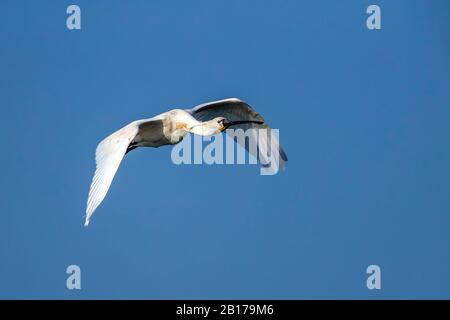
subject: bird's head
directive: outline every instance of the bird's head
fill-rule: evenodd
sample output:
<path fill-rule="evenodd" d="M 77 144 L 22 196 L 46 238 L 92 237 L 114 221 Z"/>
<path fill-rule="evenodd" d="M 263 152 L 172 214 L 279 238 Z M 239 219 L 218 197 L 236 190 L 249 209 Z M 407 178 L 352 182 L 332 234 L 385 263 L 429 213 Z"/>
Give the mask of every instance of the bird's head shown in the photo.
<path fill-rule="evenodd" d="M 251 124 L 249 123 L 256 124 L 262 124 L 265 122 L 261 121 L 252 121 L 248 120 L 236 121 L 231 121 L 224 117 L 218 117 L 212 120 L 217 123 L 218 129 L 222 132 L 224 131 L 231 126 L 243 124 Z"/>
<path fill-rule="evenodd" d="M 263 121 L 249 121 L 245 120 L 241 121 L 231 121 L 224 117 L 216 117 L 214 119 L 200 123 L 190 128 L 189 131 L 195 134 L 206 136 L 210 135 L 214 135 L 224 131 L 231 126 L 235 125 L 244 124 L 254 123 L 259 124 L 263 124 Z"/>
<path fill-rule="evenodd" d="M 218 130 L 221 132 L 225 131 L 230 125 L 230 121 L 223 117 L 218 117 L 214 119 L 213 120 L 212 122 L 216 125 Z"/>
<path fill-rule="evenodd" d="M 228 127 L 232 125 L 232 122 L 231 122 L 224 117 L 217 117 L 213 119 L 208 121 L 207 121 L 202 124 L 204 127 L 208 128 L 215 134 L 225 131 Z"/>

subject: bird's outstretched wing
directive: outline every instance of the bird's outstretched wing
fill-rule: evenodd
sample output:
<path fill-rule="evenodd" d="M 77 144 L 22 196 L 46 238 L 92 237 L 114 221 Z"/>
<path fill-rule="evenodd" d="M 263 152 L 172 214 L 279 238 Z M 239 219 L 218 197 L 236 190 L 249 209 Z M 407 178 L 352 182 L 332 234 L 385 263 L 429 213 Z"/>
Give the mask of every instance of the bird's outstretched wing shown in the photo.
<path fill-rule="evenodd" d="M 91 184 L 88 198 L 86 211 L 85 226 L 87 226 L 93 213 L 103 200 L 107 193 L 117 170 L 121 162 L 130 143 L 134 138 L 138 131 L 138 126 L 132 123 L 115 132 L 100 142 L 97 147 L 95 156 L 96 162 L 96 170 Z"/>
<path fill-rule="evenodd" d="M 96 170 L 90 188 L 87 203 L 85 222 L 85 226 L 88 226 L 91 216 L 106 196 L 118 168 L 125 154 L 136 147 L 132 143 L 137 135 L 150 134 L 149 129 L 154 127 L 161 131 L 160 120 L 156 121 L 152 119 L 146 119 L 144 120 L 138 120 L 131 123 L 115 132 L 100 142 L 97 147 L 95 156 L 96 162 Z M 157 122 L 159 126 L 151 126 L 152 122 Z"/>
<path fill-rule="evenodd" d="M 259 139 L 259 144 L 257 135 L 254 131 L 250 134 L 248 140 L 234 139 L 243 147 L 260 161 L 264 166 L 274 165 L 283 168 L 287 157 L 283 149 L 277 142 L 278 140 L 272 138 L 273 133 L 261 115 L 256 112 L 246 103 L 236 98 L 226 99 L 202 104 L 187 110 L 193 117 L 200 121 L 207 121 L 219 117 L 224 117 L 231 121 L 253 121 L 262 122 L 261 124 L 255 123 L 240 124 L 232 127 L 232 129 L 242 129 L 245 131 L 250 128 L 263 129 L 267 129 L 267 135 L 262 135 Z M 269 156 L 272 151 L 279 152 L 279 157 L 274 158 L 280 162 L 275 164 L 270 164 L 270 158 Z M 257 143 L 260 150 L 255 153 L 255 149 L 249 148 L 249 143 Z"/>

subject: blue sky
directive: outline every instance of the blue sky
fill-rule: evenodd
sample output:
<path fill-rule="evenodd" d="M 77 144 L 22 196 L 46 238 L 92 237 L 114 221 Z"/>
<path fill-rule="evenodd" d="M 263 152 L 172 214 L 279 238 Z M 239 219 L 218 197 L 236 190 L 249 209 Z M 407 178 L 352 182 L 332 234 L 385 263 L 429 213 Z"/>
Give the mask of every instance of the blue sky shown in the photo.
<path fill-rule="evenodd" d="M 0 298 L 124 298 L 128 299 L 201 298 L 264 298 L 287 299 L 318 298 L 450 298 L 450 200 L 449 196 L 450 164 L 450 7 L 448 1 L 132 1 L 79 1 L 2 1 L 0 25 L 0 93 L 2 146 L 0 192 Z M 88 229 L 82 224 L 89 184 L 94 170 L 94 150 L 99 140 L 135 119 L 147 118 L 175 107 L 190 107 L 203 102 L 236 96 L 250 103 L 274 127 L 280 129 L 280 138 L 289 158 L 286 171 L 274 176 L 261 176 L 256 166 L 195 165 L 175 166 L 170 160 L 171 148 L 139 149 L 129 154 L 121 166 L 104 203 L 99 207 Z M 70 32 L 66 27 L 66 7 L 74 2 L 81 7 L 82 30 Z M 382 267 L 382 290 L 367 290 L 365 268 L 373 263 Z M 382 30 L 371 31 L 366 28 L 366 7 L 377 3 L 382 9 Z M 66 290 L 66 266 L 73 264 L 81 266 L 82 290 Z"/>

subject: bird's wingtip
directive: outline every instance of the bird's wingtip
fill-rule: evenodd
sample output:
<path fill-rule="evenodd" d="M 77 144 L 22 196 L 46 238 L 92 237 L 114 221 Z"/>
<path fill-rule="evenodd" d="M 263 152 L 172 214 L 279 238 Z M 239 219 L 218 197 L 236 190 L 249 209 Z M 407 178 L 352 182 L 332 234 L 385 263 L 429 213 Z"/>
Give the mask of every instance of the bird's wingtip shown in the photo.
<path fill-rule="evenodd" d="M 84 224 L 85 228 L 86 227 L 88 226 L 90 221 L 87 219 Z"/>

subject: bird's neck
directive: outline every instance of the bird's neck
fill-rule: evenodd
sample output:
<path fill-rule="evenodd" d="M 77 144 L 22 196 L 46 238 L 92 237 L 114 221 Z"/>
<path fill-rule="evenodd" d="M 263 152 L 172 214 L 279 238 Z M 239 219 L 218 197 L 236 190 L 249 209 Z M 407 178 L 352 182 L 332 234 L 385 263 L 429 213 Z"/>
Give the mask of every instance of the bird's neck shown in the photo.
<path fill-rule="evenodd" d="M 203 122 L 199 121 L 185 111 L 178 110 L 174 110 L 176 113 L 176 119 L 174 119 L 178 128 L 182 129 L 189 132 L 197 135 L 206 136 L 213 135 L 218 133 L 221 131 L 217 128 L 217 124 L 212 120 Z"/>
<path fill-rule="evenodd" d="M 197 123 L 192 126 L 189 130 L 189 132 L 190 132 L 197 135 L 206 136 L 214 135 L 221 132 L 220 131 L 214 124 L 209 121 L 203 122 L 197 121 Z"/>

